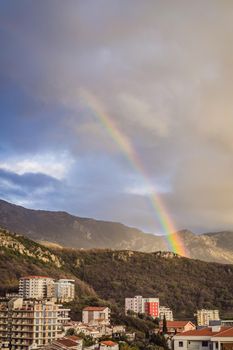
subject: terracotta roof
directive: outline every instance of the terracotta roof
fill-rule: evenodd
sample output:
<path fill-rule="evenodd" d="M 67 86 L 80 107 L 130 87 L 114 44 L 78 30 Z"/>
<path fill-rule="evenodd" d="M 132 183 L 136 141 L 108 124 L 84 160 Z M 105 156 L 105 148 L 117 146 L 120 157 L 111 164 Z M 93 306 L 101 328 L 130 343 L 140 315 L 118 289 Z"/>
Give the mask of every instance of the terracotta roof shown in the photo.
<path fill-rule="evenodd" d="M 213 336 L 215 337 L 233 337 L 233 327 L 231 327 L 229 328 L 224 330 L 220 330 L 222 331 L 217 334 Z"/>
<path fill-rule="evenodd" d="M 118 344 L 110 340 L 105 340 L 107 341 L 102 341 L 101 344 L 108 346 L 114 346 Z"/>
<path fill-rule="evenodd" d="M 173 328 L 171 327 L 176 328 L 183 327 L 187 325 L 187 324 L 191 322 L 189 321 L 167 321 L 167 327 L 169 328 Z"/>
<path fill-rule="evenodd" d="M 56 343 L 63 345 L 67 347 L 76 347 L 77 345 L 78 344 L 74 341 L 70 339 L 62 338 L 63 339 L 56 340 Z"/>
<path fill-rule="evenodd" d="M 89 306 L 87 307 L 86 307 L 82 310 L 85 311 L 102 311 L 106 309 L 108 307 L 101 307 L 93 306 Z"/>
<path fill-rule="evenodd" d="M 71 336 L 67 336 L 63 338 L 68 339 L 69 339 L 73 341 L 77 341 L 82 339 L 83 338 L 73 335 Z"/>
<path fill-rule="evenodd" d="M 224 334 L 230 334 L 225 336 L 233 336 L 233 327 L 221 327 L 221 330 L 219 331 L 213 332 L 211 327 L 205 327 L 205 328 L 194 330 L 192 330 L 180 333 L 177 335 L 182 337 L 185 336 L 211 336 L 209 337 L 216 336 L 224 336 Z M 230 331 L 231 329 L 231 332 L 227 333 L 227 331 Z"/>

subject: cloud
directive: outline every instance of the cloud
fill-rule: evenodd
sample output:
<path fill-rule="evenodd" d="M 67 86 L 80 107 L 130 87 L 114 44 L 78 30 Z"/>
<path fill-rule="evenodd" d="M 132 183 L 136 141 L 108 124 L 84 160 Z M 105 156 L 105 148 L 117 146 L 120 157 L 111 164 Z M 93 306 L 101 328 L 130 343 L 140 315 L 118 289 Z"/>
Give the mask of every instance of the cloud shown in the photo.
<path fill-rule="evenodd" d="M 74 161 L 66 152 L 63 153 L 58 155 L 52 154 L 35 154 L 28 158 L 22 157 L 18 159 L 16 158 L 10 159 L 6 159 L 8 160 L 0 164 L 0 168 L 4 170 L 14 172 L 20 175 L 27 173 L 39 173 L 50 176 L 57 179 L 63 179 Z"/>
<path fill-rule="evenodd" d="M 232 26 L 233 4 L 228 1 L 199 0 L 192 3 L 182 0 L 169 1 L 103 0 L 94 3 L 90 1 L 56 1 L 32 3 L 26 0 L 17 3 L 3 0 L 0 5 L 1 46 L 0 59 L 0 101 L 1 107 L 0 150 L 2 168 L 8 175 L 2 175 L 2 195 L 14 201 L 25 196 L 30 206 L 69 210 L 74 213 L 106 219 L 118 220 L 156 232 L 161 230 L 152 211 L 147 205 L 147 195 L 151 189 L 132 166 L 90 108 L 82 102 L 80 91 L 85 90 L 91 93 L 104 107 L 109 116 L 133 146 L 152 187 L 158 188 L 158 193 L 178 228 L 187 227 L 197 231 L 221 228 L 233 228 L 233 222 L 231 218 L 233 192 L 231 184 L 233 135 L 232 103 L 233 80 L 232 57 Z M 19 183 L 33 172 L 27 180 L 31 183 L 33 176 L 41 181 L 44 175 L 49 184 L 41 195 L 36 183 L 31 195 L 27 194 L 26 184 Z"/>
<path fill-rule="evenodd" d="M 36 203 L 39 198 L 43 198 L 50 194 L 50 192 L 54 191 L 58 188 L 59 184 L 58 180 L 43 174 L 37 173 L 38 174 L 27 173 L 20 175 L 0 168 L 0 197 L 9 200 L 13 200 L 14 202 L 24 204 L 30 203 L 32 205 Z"/>

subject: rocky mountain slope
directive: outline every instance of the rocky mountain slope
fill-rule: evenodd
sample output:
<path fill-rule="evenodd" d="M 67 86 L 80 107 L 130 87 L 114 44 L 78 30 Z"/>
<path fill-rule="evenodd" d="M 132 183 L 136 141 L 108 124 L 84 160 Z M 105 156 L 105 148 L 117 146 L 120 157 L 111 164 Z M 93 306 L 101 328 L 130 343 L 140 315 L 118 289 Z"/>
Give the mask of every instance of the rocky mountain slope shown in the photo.
<path fill-rule="evenodd" d="M 33 274 L 48 275 L 55 278 L 69 277 L 75 279 L 76 283 L 77 298 L 72 308 L 80 311 L 80 307 L 86 304 L 95 304 L 103 299 L 114 307 L 123 310 L 125 297 L 135 295 L 156 296 L 160 298 L 161 304 L 170 306 L 174 310 L 176 317 L 192 317 L 196 309 L 204 307 L 219 308 L 223 317 L 233 317 L 233 265 L 218 264 L 183 258 L 170 252 L 142 253 L 144 252 L 103 250 L 98 249 L 90 250 L 83 250 L 65 249 L 51 250 L 27 238 L 0 229 L 1 246 L 0 251 L 0 292 L 17 290 L 18 280 L 22 275 Z"/>
<path fill-rule="evenodd" d="M 148 252 L 168 250 L 166 239 L 163 237 L 145 233 L 135 228 L 128 227 L 119 223 L 102 221 L 93 219 L 76 217 L 65 212 L 56 212 L 28 209 L 0 200 L 0 226 L 18 233 L 22 233 L 33 240 L 40 241 L 44 241 L 46 245 L 54 246 L 58 244 L 65 247 L 81 248 L 85 249 L 96 248 L 125 249 Z M 196 235 L 189 231 L 185 230 L 178 232 L 181 237 L 191 258 L 200 259 L 206 261 L 211 261 L 223 263 L 233 263 L 233 232 L 229 232 L 209 233 L 200 235 Z"/>
<path fill-rule="evenodd" d="M 96 296 L 94 290 L 88 285 L 83 282 L 74 275 L 70 271 L 61 257 L 59 257 L 56 253 L 41 245 L 21 235 L 16 234 L 0 228 L 0 293 L 2 294 L 7 291 L 16 291 L 18 284 L 18 280 L 21 276 L 34 274 L 37 275 L 50 275 L 56 278 L 73 278 L 76 282 L 76 287 L 80 295 L 90 296 Z"/>

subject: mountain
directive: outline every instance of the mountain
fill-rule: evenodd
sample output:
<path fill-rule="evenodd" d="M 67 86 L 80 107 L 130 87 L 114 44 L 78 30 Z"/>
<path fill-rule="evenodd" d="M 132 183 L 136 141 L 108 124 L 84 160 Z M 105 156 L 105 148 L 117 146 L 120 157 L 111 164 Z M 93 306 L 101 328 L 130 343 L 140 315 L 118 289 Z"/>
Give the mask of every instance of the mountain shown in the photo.
<path fill-rule="evenodd" d="M 164 251 L 168 249 L 165 237 L 145 233 L 135 228 L 128 227 L 120 223 L 109 222 L 87 218 L 82 218 L 63 212 L 58 212 L 39 210 L 32 210 L 0 200 L 0 226 L 15 232 L 21 233 L 34 240 L 41 242 L 51 247 L 57 245 L 67 247 L 89 249 L 93 248 L 126 249 L 145 252 Z M 233 263 L 233 232 L 206 233 L 201 235 L 196 235 L 189 230 L 178 231 L 178 233 L 189 253 L 189 257 L 206 261 L 210 261 L 224 263 Z"/>
<path fill-rule="evenodd" d="M 73 275 L 70 270 L 66 268 L 66 265 L 62 258 L 49 249 L 21 235 L 16 234 L 0 228 L 0 293 L 8 291 L 16 290 L 18 285 L 18 279 L 22 276 L 29 275 L 50 275 L 54 278 L 70 278 L 75 279 L 76 287 L 80 295 L 91 296 L 96 296 L 96 294 L 92 288 Z"/>
<path fill-rule="evenodd" d="M 87 249 L 92 248 L 128 249 L 149 251 L 151 247 L 155 250 L 166 250 L 166 244 L 161 237 L 150 234 L 146 234 L 135 228 L 131 228 L 119 223 L 96 220 L 88 218 L 82 218 L 71 215 L 65 212 L 58 212 L 39 210 L 32 210 L 0 200 L 0 226 L 15 232 L 22 233 L 32 239 L 40 241 L 47 241 L 59 244 L 66 247 L 81 248 Z"/>
<path fill-rule="evenodd" d="M 22 275 L 33 274 L 49 275 L 54 278 L 74 278 L 76 285 L 76 299 L 72 305 L 72 309 L 79 312 L 82 307 L 89 304 L 110 303 L 113 309 L 123 311 L 125 296 L 141 295 L 159 297 L 162 305 L 170 306 L 177 317 L 192 317 L 197 308 L 219 308 L 223 317 L 233 317 L 233 265 L 228 265 L 206 262 L 184 258 L 170 252 L 142 253 L 144 252 L 127 251 L 99 250 L 49 249 L 23 236 L 0 229 L 0 292 L 17 290 L 18 280 Z"/>

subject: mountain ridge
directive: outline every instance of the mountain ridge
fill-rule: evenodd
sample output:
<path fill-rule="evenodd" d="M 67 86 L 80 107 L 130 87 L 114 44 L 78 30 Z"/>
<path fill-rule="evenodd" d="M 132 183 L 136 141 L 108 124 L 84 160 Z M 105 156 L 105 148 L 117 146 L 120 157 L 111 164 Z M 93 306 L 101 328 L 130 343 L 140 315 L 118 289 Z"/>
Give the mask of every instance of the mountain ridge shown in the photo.
<path fill-rule="evenodd" d="M 162 251 L 168 250 L 166 236 L 157 236 L 150 233 L 146 233 L 136 228 L 127 226 L 118 222 L 112 222 L 79 217 L 75 216 L 63 211 L 52 211 L 29 209 L 1 200 L 0 201 L 0 226 L 11 231 L 21 233 L 33 240 L 52 245 L 58 245 L 69 248 L 88 249 L 95 248 L 123 250 L 125 249 L 145 252 Z M 190 258 L 223 263 L 233 263 L 233 231 L 225 231 L 213 233 L 207 233 L 196 235 L 191 231 L 184 229 L 176 233 L 181 237 L 184 245 L 188 252 Z"/>

